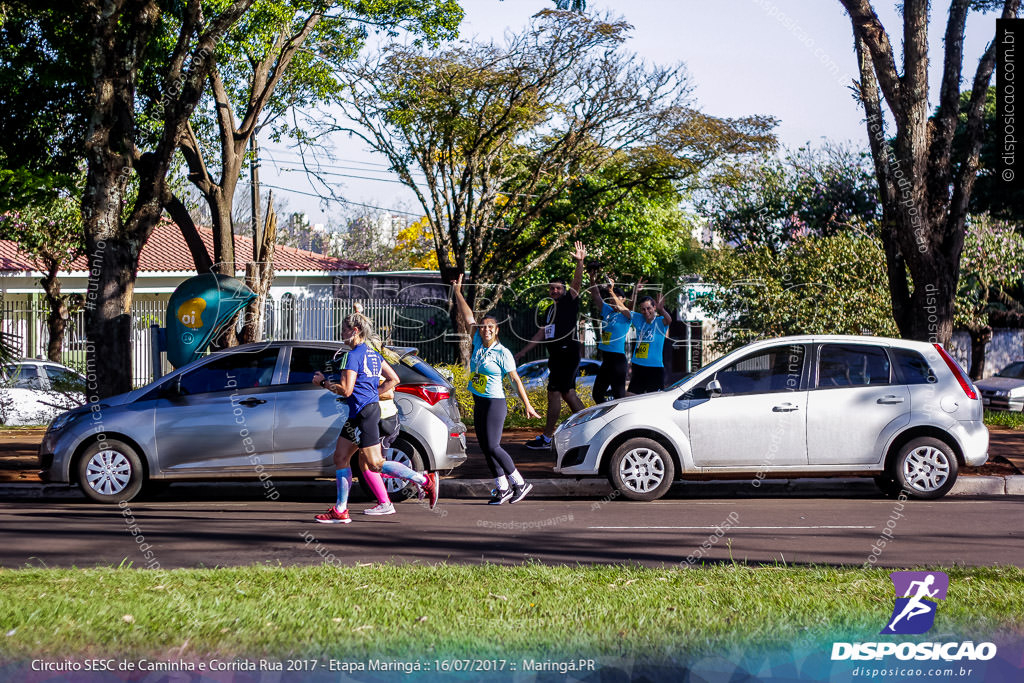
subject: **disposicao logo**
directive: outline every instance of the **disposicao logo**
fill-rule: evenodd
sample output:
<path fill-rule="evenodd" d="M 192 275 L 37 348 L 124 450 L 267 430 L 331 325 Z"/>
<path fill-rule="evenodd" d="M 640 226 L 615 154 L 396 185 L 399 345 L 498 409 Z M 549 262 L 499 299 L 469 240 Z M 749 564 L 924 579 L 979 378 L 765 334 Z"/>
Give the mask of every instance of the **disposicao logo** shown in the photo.
<path fill-rule="evenodd" d="M 938 604 L 932 600 L 945 600 L 949 583 L 948 576 L 942 572 L 893 571 L 890 576 L 895 588 L 896 599 L 894 608 L 888 624 L 880 633 L 885 634 L 900 634 L 905 635 L 926 633 L 933 625 Z"/>
<path fill-rule="evenodd" d="M 887 635 L 912 635 L 923 634 L 933 627 L 937 606 L 936 600 L 945 600 L 949 584 L 948 576 L 942 572 L 893 571 L 890 575 L 897 595 L 892 613 L 880 634 Z M 831 660 L 878 660 L 888 656 L 894 656 L 900 660 L 984 661 L 992 659 L 997 653 L 996 645 L 990 642 L 974 643 L 970 641 L 960 642 L 834 642 L 831 655 Z"/>

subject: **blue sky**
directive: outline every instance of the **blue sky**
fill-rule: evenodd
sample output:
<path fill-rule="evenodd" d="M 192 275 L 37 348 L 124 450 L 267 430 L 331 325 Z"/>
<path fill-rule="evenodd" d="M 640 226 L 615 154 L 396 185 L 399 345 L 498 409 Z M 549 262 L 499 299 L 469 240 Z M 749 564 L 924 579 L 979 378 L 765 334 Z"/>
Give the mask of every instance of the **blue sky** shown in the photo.
<path fill-rule="evenodd" d="M 862 146 L 866 140 L 860 108 L 852 98 L 848 87 L 856 71 L 850 22 L 837 0 L 590 0 L 588 9 L 620 15 L 635 27 L 626 47 L 655 64 L 686 64 L 696 102 L 703 111 L 718 116 L 771 115 L 780 120 L 777 135 L 785 146 L 819 143 L 824 138 Z M 359 142 L 339 138 L 334 144 L 340 160 L 335 171 L 359 178 L 337 176 L 344 184 L 337 191 L 348 200 L 376 206 L 419 212 L 412 195 L 387 174 L 381 159 L 366 152 Z M 466 12 L 461 38 L 500 39 L 506 31 L 524 26 L 535 12 L 554 6 L 550 0 L 461 0 Z M 274 147 L 267 148 L 261 171 L 263 181 L 304 192 L 314 191 L 298 172 L 275 172 L 275 163 L 281 168 L 295 168 L 294 154 Z M 994 32 L 996 14 L 973 15 L 968 25 L 964 74 L 969 84 L 980 56 Z M 931 95 L 934 102 L 941 76 L 942 39 L 949 2 L 935 1 L 930 29 Z M 323 208 L 316 198 L 274 190 L 287 198 L 289 211 L 306 211 L 313 223 L 326 223 L 341 213 L 336 203 Z M 875 6 L 898 51 L 900 47 L 901 21 L 893 2 L 875 0 Z"/>

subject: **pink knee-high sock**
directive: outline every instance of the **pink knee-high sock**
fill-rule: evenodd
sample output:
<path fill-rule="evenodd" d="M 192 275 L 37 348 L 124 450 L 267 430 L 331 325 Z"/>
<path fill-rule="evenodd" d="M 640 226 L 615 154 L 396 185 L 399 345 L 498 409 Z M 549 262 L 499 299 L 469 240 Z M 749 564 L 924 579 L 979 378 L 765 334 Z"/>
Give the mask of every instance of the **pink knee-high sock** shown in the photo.
<path fill-rule="evenodd" d="M 381 474 L 368 470 L 361 471 L 361 473 L 370 489 L 376 498 L 379 504 L 386 505 L 390 502 Z"/>

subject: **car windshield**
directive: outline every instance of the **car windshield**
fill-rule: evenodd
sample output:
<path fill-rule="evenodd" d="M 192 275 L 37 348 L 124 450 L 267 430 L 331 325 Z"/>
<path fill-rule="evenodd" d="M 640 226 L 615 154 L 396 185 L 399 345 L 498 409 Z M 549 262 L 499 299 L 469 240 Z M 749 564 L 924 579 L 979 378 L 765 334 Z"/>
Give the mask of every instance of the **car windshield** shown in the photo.
<path fill-rule="evenodd" d="M 1024 361 L 1019 361 L 1010 364 L 1001 370 L 996 376 L 1005 378 L 1024 379 Z"/>

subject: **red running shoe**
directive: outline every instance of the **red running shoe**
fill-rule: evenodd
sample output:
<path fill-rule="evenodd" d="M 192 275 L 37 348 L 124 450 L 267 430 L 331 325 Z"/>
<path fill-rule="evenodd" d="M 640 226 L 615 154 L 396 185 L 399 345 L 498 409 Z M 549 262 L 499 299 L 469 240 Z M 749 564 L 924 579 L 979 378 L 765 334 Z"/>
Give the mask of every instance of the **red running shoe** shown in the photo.
<path fill-rule="evenodd" d="M 328 524 L 346 524 L 351 523 L 349 512 L 347 509 L 341 512 L 338 512 L 335 506 L 331 506 L 326 512 L 315 516 L 315 521 L 319 523 Z"/>
<path fill-rule="evenodd" d="M 439 484 L 436 473 L 432 472 L 424 472 L 423 475 L 427 478 L 427 482 L 421 486 L 422 491 L 428 496 L 429 502 L 429 509 L 433 510 L 437 503 L 439 495 Z"/>

